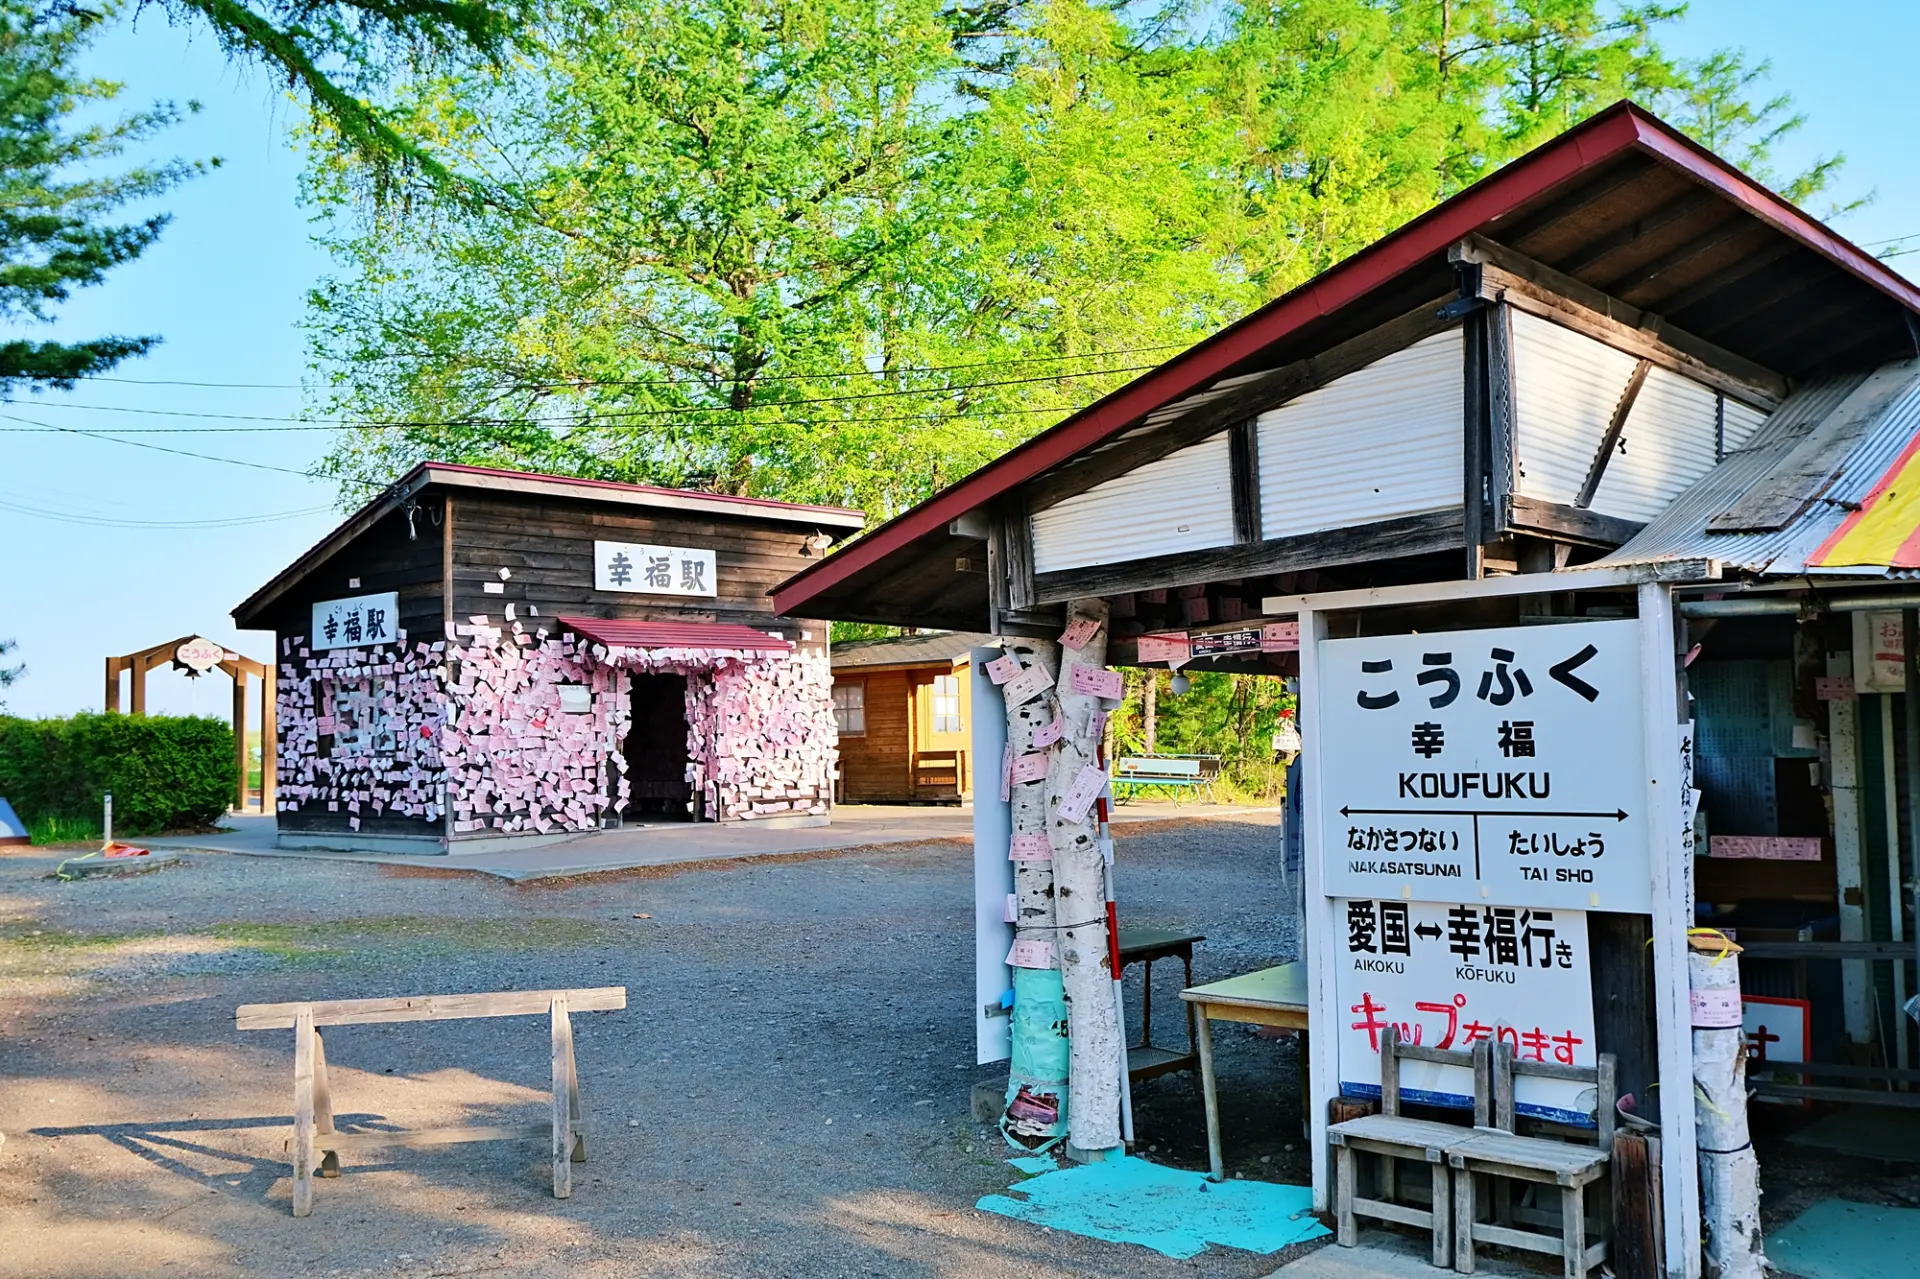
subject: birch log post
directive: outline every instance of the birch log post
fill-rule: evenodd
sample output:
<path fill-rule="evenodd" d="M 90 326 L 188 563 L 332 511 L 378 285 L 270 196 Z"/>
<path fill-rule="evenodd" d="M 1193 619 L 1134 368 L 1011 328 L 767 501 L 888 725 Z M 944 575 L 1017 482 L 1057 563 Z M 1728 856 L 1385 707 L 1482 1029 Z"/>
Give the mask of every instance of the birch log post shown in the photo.
<path fill-rule="evenodd" d="M 1070 1112 L 1066 1047 L 1067 1023 L 1057 963 L 1044 968 L 1015 967 L 1009 1085 L 1000 1129 L 1010 1142 L 1029 1150 L 1043 1150 L 1057 1143 L 1065 1131 L 1065 1117 Z M 1015 940 L 1055 949 L 1055 915 L 1052 861 L 1025 857 L 1014 860 L 1015 904 Z M 1051 689 L 1022 702 L 1014 695 L 1006 698 L 1007 740 L 1010 759 L 1046 751 L 1058 710 Z M 1011 830 L 1015 848 L 1047 841 L 1046 776 L 1010 786 Z M 1050 686 L 1059 673 L 1059 646 L 1051 641 L 1008 638 L 1003 646 L 1024 671 L 1041 670 Z"/>
<path fill-rule="evenodd" d="M 1103 860 L 1097 838 L 1097 818 L 1091 805 L 1076 814 L 1063 811 L 1063 803 L 1086 771 L 1100 772 L 1099 751 L 1105 725 L 1100 699 L 1074 689 L 1073 671 L 1080 666 L 1105 671 L 1108 605 L 1098 598 L 1072 601 L 1068 619 L 1087 618 L 1099 627 L 1081 648 L 1063 650 L 1057 695 L 1066 730 L 1053 758 L 1047 780 L 1048 835 L 1053 861 L 1057 948 L 1070 1024 L 1070 1081 L 1074 1102 L 1069 1118 L 1069 1145 L 1085 1152 L 1105 1151 L 1122 1146 L 1118 1097 L 1123 1044 L 1115 1006 L 1107 932 Z"/>
<path fill-rule="evenodd" d="M 1737 948 L 1712 938 L 1695 938 L 1688 956 L 1693 1028 L 1693 1061 L 1706 1273 L 1720 1279 L 1762 1279 L 1766 1272 L 1760 1220 L 1757 1159 L 1749 1136 L 1745 1066 L 1745 1035 L 1742 1018 Z M 1708 941 L 1717 942 L 1709 949 L 1698 948 Z"/>

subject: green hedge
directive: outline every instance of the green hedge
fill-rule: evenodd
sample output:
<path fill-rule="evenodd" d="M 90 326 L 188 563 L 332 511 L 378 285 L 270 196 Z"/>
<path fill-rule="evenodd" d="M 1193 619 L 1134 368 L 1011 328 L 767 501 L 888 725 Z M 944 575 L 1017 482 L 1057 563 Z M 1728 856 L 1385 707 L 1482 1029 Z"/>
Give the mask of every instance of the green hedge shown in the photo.
<path fill-rule="evenodd" d="M 99 821 L 104 793 L 113 792 L 115 835 L 147 834 L 184 827 L 211 825 L 234 801 L 236 784 L 234 742 L 231 727 L 216 718 L 83 713 L 66 719 L 0 718 L 0 792 L 29 826 L 46 817 Z"/>

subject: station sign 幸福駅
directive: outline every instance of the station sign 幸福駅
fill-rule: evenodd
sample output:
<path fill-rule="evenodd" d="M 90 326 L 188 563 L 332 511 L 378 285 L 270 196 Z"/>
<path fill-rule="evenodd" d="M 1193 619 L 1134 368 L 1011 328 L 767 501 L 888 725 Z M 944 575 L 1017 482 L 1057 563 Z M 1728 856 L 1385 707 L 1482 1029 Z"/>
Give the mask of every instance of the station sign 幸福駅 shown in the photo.
<path fill-rule="evenodd" d="M 1606 621 L 1326 640 L 1318 644 L 1319 776 L 1324 891 L 1328 896 L 1478 902 L 1510 906 L 1649 913 L 1652 901 L 1648 851 L 1648 793 L 1636 620 Z"/>

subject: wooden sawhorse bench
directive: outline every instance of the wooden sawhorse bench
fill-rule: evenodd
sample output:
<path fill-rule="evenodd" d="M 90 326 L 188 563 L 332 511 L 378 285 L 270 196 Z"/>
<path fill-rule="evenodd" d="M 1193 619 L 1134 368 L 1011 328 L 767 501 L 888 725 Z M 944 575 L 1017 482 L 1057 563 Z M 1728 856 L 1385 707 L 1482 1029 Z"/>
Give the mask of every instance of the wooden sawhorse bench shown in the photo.
<path fill-rule="evenodd" d="M 236 1009 L 236 1028 L 241 1031 L 291 1028 L 295 1031 L 293 1169 L 293 1216 L 311 1215 L 315 1149 L 325 1152 L 319 1170 L 323 1177 L 338 1177 L 341 1151 L 396 1146 L 420 1146 L 496 1140 L 528 1140 L 550 1135 L 555 1198 L 571 1195 L 571 1163 L 586 1161 L 585 1133 L 570 1017 L 572 1011 L 621 1010 L 627 1006 L 624 986 L 582 989 L 527 991 L 246 1005 Z M 527 1015 L 550 1014 L 552 1026 L 552 1124 L 479 1126 L 391 1132 L 336 1133 L 320 1026 L 467 1019 Z"/>

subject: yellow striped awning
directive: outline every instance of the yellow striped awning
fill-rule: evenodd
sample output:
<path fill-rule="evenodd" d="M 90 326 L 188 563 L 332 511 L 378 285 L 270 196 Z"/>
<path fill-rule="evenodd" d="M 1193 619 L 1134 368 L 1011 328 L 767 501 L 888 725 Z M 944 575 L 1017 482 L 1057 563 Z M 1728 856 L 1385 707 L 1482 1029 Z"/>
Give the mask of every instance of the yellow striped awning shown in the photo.
<path fill-rule="evenodd" d="M 1838 568 L 1851 567 L 1920 568 L 1920 436 L 1916 437 L 1881 477 L 1858 509 L 1850 514 L 1809 559 L 1809 566 Z"/>

